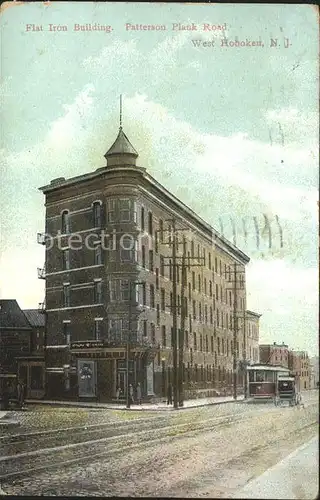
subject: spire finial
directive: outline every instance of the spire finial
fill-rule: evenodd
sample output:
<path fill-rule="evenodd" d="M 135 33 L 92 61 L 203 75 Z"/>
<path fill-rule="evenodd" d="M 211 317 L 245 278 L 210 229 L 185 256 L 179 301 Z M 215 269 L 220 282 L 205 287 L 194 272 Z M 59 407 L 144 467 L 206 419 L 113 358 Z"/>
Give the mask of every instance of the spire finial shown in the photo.
<path fill-rule="evenodd" d="M 122 127 L 122 94 L 120 94 L 120 130 Z"/>

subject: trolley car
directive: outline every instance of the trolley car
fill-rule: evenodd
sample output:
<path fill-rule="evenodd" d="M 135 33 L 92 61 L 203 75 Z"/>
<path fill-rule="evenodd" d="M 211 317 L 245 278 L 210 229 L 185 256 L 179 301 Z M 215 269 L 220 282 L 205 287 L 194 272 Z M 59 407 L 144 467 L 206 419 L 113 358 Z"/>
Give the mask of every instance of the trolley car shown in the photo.
<path fill-rule="evenodd" d="M 256 364 L 247 367 L 248 384 L 249 392 L 249 398 L 254 401 L 265 401 L 272 400 L 276 401 L 278 394 L 278 389 L 279 379 L 284 380 L 284 377 L 289 377 L 290 373 L 288 369 L 280 366 Z"/>

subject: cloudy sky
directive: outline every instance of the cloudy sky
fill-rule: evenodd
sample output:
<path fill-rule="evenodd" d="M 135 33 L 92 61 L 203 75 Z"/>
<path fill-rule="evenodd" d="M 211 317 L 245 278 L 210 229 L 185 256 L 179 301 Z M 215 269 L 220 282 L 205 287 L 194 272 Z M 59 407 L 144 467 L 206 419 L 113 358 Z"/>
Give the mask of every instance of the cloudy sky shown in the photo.
<path fill-rule="evenodd" d="M 36 241 L 36 232 L 44 230 L 44 198 L 37 188 L 60 176 L 71 177 L 106 165 L 103 156 L 117 135 L 119 93 L 124 95 L 123 127 L 139 154 L 139 164 L 200 215 L 239 246 L 251 259 L 247 272 L 248 308 L 261 313 L 261 342 L 287 342 L 291 348 L 305 349 L 314 355 L 318 349 L 318 255 L 317 251 L 318 149 L 318 26 L 316 10 L 311 6 L 285 5 L 210 5 L 98 3 L 50 3 L 20 4 L 1 9 L 3 110 L 1 136 L 1 298 L 16 298 L 23 308 L 33 308 L 44 299 L 44 282 L 37 279 L 37 267 L 43 266 L 44 250 Z M 165 25 L 166 31 L 126 30 L 125 24 Z M 222 41 L 262 41 L 263 47 L 239 47 L 221 46 Z M 112 31 L 74 31 L 74 24 L 112 26 Z M 172 30 L 172 23 L 195 24 L 197 31 Z M 192 40 L 214 41 L 214 47 L 195 47 Z M 202 31 L 204 24 L 225 26 L 226 30 Z M 49 24 L 67 26 L 67 31 L 48 32 Z M 271 227 L 271 249 L 265 225 L 265 215 Z M 42 31 L 27 31 L 26 24 L 42 26 Z M 262 237 L 257 249 L 255 222 Z M 277 46 L 271 47 L 270 38 L 279 40 Z M 282 231 L 282 246 L 277 218 Z"/>

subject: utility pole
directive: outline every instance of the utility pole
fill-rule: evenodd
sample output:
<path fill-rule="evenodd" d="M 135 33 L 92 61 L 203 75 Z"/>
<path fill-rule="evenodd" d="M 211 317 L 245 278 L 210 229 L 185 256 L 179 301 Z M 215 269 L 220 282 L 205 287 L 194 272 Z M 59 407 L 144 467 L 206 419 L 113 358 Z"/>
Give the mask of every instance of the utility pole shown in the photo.
<path fill-rule="evenodd" d="M 247 391 L 248 387 L 247 380 L 247 342 L 246 321 L 246 298 L 244 301 L 243 322 L 244 342 L 243 356 L 243 360 L 244 366 L 243 365 L 244 381 L 244 397 L 246 400 L 247 396 Z"/>
<path fill-rule="evenodd" d="M 138 285 L 145 285 L 145 282 L 129 281 L 129 302 L 128 325 L 128 332 L 126 346 L 126 408 L 130 409 L 131 401 L 129 387 L 130 386 L 129 381 L 130 354 L 131 350 L 131 339 L 132 317 L 132 306 L 135 297 L 133 293 Z"/>
<path fill-rule="evenodd" d="M 182 243 L 178 241 L 178 235 L 179 231 L 190 231 L 190 228 L 182 228 L 177 229 L 176 224 L 176 220 L 174 217 L 166 221 L 171 223 L 173 236 L 172 241 L 163 244 L 172 245 L 171 257 L 163 257 L 166 259 L 171 259 L 172 275 L 172 301 L 171 305 L 173 317 L 172 340 L 173 362 L 173 382 L 174 408 L 178 410 L 178 406 L 183 406 L 183 369 L 184 347 L 184 334 L 185 316 L 184 297 L 185 285 L 187 278 L 187 266 L 198 267 L 202 265 L 198 262 L 203 260 L 203 257 L 186 257 L 186 239 L 184 235 L 183 240 L 183 257 L 177 256 L 177 247 Z M 181 286 L 181 303 L 180 310 L 181 314 L 180 327 L 180 334 L 178 337 L 178 317 L 177 294 L 177 271 L 181 265 L 181 276 L 182 281 Z M 190 260 L 197 260 L 198 264 L 190 264 Z M 179 259 L 182 259 L 180 264 Z"/>
<path fill-rule="evenodd" d="M 244 270 L 237 271 L 237 263 L 234 263 L 233 276 L 233 288 L 227 288 L 227 290 L 232 290 L 234 295 L 233 312 L 233 396 L 236 401 L 237 397 L 237 369 L 238 367 L 237 344 L 238 333 L 239 331 L 237 309 L 238 300 L 238 296 L 237 291 L 243 289 L 240 282 L 240 288 L 236 285 L 238 284 L 237 275 L 240 274 L 240 275 L 244 274 Z M 244 356 L 246 356 L 246 340 L 244 340 Z M 243 314 L 245 315 L 246 306 Z M 245 329 L 245 323 L 244 326 Z"/>
<path fill-rule="evenodd" d="M 185 304 L 185 291 L 187 279 L 186 253 L 186 239 L 184 234 L 183 236 L 183 251 L 181 267 L 181 316 L 180 323 L 179 346 L 179 406 L 182 407 L 184 398 L 183 395 L 183 383 L 184 369 L 183 362 L 184 346 L 185 324 L 186 311 Z"/>
<path fill-rule="evenodd" d="M 174 381 L 173 388 L 174 404 L 174 408 L 177 409 L 178 407 L 178 369 L 177 363 L 178 359 L 177 344 L 177 302 L 177 269 L 176 254 L 177 246 L 176 225 L 175 218 L 172 222 L 173 226 L 173 231 L 172 254 L 172 276 L 173 280 L 172 289 L 172 297 L 173 319 L 172 339 L 173 359 L 173 375 Z"/>
<path fill-rule="evenodd" d="M 233 396 L 236 401 L 237 398 L 237 333 L 238 329 L 237 312 L 237 277 L 236 262 L 234 265 L 234 281 L 233 285 L 234 297 L 233 320 Z"/>

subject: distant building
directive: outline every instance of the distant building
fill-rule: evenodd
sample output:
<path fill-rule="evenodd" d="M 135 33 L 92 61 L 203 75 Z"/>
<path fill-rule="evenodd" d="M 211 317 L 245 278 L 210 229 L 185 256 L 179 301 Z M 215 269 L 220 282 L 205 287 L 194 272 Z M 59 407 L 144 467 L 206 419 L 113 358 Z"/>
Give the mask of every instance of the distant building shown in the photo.
<path fill-rule="evenodd" d="M 289 354 L 288 345 L 284 344 L 285 343 L 279 344 L 275 342 L 272 344 L 260 344 L 259 349 L 260 363 L 265 364 L 269 364 L 273 365 L 278 366 L 288 367 L 288 358 Z"/>
<path fill-rule="evenodd" d="M 27 397 L 36 398 L 43 397 L 45 391 L 44 340 L 45 323 L 43 314 L 39 313 L 38 310 L 32 310 L 22 311 L 15 299 L 0 299 L 0 376 L 3 384 L 5 380 L 10 382 L 13 387 L 19 377 L 24 380 L 27 390 Z"/>
<path fill-rule="evenodd" d="M 184 325 L 181 319 L 181 266 L 177 273 L 176 309 L 178 316 L 178 330 L 183 326 L 184 361 L 184 392 L 226 388 L 232 387 L 233 353 L 234 348 L 240 360 L 243 350 L 243 334 L 239 332 L 234 346 L 234 310 L 233 269 L 241 286 L 237 287 L 236 316 L 242 318 L 245 310 L 245 267 L 250 259 L 153 178 L 145 169 L 136 164 L 138 154 L 120 127 L 117 138 L 106 154 L 107 165 L 92 172 L 69 179 L 60 178 L 41 188 L 45 196 L 46 214 L 46 230 L 54 244 L 47 247 L 45 267 L 39 270 L 39 277 L 46 281 L 47 363 L 48 397 L 72 399 L 83 398 L 105 401 L 116 397 L 117 386 L 121 388 L 123 394 L 127 385 L 127 375 L 133 385 L 140 383 L 144 398 L 164 397 L 168 383 L 173 381 L 173 363 L 172 340 L 173 316 L 172 220 L 174 216 L 181 243 L 182 227 L 186 235 L 186 254 L 188 259 L 187 282 L 184 293 L 185 314 Z M 126 364 L 126 341 L 130 339 L 129 371 Z M 102 245 L 101 238 L 103 233 L 113 237 Z M 180 243 L 177 252 L 181 263 L 182 247 Z M 46 239 L 39 234 L 39 242 L 44 244 Z M 86 236 L 90 248 L 83 243 Z"/>
<path fill-rule="evenodd" d="M 261 315 L 252 311 L 248 310 L 246 312 L 246 326 L 247 338 L 246 357 L 250 364 L 259 363 L 259 322 Z"/>
<path fill-rule="evenodd" d="M 319 388 L 319 358 L 320 357 L 317 356 L 310 358 L 310 388 L 313 389 Z"/>
<path fill-rule="evenodd" d="M 296 378 L 298 388 L 300 391 L 310 389 L 311 387 L 311 370 L 309 357 L 307 351 L 295 351 L 293 350 L 289 352 L 289 368 L 294 374 Z"/>

